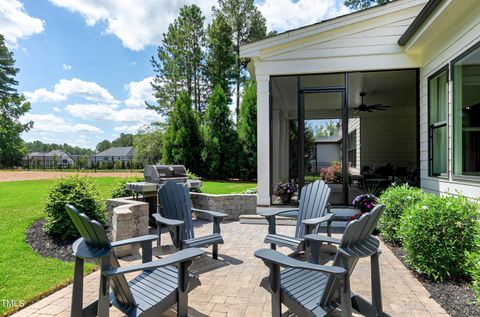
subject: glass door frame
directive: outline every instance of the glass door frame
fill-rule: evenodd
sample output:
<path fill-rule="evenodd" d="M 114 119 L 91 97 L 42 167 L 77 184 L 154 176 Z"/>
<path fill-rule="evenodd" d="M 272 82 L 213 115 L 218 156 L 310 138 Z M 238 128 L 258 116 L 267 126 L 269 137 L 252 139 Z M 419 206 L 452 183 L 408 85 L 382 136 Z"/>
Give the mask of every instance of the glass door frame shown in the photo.
<path fill-rule="evenodd" d="M 300 81 L 301 76 L 297 76 L 297 103 L 298 125 L 297 129 L 298 141 L 298 156 L 297 160 L 299 165 L 298 168 L 298 186 L 299 190 L 304 186 L 305 168 L 304 163 L 305 159 L 304 155 L 305 151 L 304 137 L 305 111 L 305 94 L 326 93 L 341 93 L 342 97 L 341 111 L 342 141 L 342 190 L 344 199 L 343 204 L 347 207 L 349 201 L 348 192 L 349 163 L 348 160 L 348 90 L 348 73 L 343 73 L 344 77 L 344 86 L 328 86 L 301 88 Z"/>

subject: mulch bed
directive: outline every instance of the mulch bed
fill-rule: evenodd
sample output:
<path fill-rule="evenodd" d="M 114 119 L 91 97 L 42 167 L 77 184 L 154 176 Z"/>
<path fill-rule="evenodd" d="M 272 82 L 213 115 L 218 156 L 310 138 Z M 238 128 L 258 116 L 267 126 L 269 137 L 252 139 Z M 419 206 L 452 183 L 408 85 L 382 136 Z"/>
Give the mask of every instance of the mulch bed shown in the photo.
<path fill-rule="evenodd" d="M 392 251 L 395 255 L 412 273 L 423 285 L 428 290 L 431 295 L 431 297 L 445 309 L 447 313 L 453 317 L 476 317 L 480 316 L 480 305 L 476 300 L 474 292 L 469 287 L 470 280 L 464 279 L 459 279 L 451 280 L 442 283 L 433 281 L 424 275 L 418 273 L 410 268 L 405 261 L 406 252 L 400 247 L 384 241 L 384 242 Z"/>
<path fill-rule="evenodd" d="M 36 221 L 27 229 L 26 234 L 26 241 L 31 247 L 35 252 L 42 256 L 55 258 L 64 261 L 74 261 L 75 257 L 73 255 L 72 244 L 77 239 L 67 240 L 61 240 L 57 238 L 53 238 L 49 236 L 43 231 L 43 227 L 46 222 L 46 219 L 41 219 Z M 111 224 L 107 223 L 107 235 L 111 235 L 110 225 Z"/>

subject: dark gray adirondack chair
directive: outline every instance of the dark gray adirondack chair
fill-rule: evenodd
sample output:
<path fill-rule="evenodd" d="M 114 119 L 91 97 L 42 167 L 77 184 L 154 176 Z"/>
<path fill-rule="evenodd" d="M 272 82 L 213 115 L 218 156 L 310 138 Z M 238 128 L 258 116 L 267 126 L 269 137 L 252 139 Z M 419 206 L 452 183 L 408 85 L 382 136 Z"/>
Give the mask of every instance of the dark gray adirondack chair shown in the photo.
<path fill-rule="evenodd" d="M 218 244 L 223 244 L 224 242 L 220 234 L 220 223 L 227 214 L 214 211 L 204 210 L 191 207 L 190 197 L 188 188 L 172 181 L 167 181 L 158 191 L 159 209 L 159 213 L 153 215 L 156 221 L 158 233 L 158 245 L 161 245 L 161 228 L 163 224 L 168 227 L 173 242 L 175 247 L 181 249 L 195 247 L 208 247 L 213 245 L 212 256 L 214 259 L 218 259 Z M 195 238 L 192 217 L 192 211 L 205 214 L 213 218 L 213 234 Z"/>
<path fill-rule="evenodd" d="M 102 225 L 94 220 L 90 220 L 86 215 L 81 213 L 72 205 L 66 205 L 66 210 L 82 236 L 72 245 L 75 256 L 75 269 L 73 287 L 71 313 L 71 317 L 109 316 L 109 309 L 112 304 L 129 317 L 140 316 L 158 316 L 176 304 L 177 308 L 177 316 L 187 316 L 188 306 L 188 292 L 200 284 L 197 277 L 190 277 L 187 269 L 193 259 L 203 254 L 203 250 L 195 249 L 183 250 L 157 261 L 152 261 L 152 243 L 157 237 L 153 234 L 115 242 L 110 242 Z M 101 267 L 99 298 L 83 309 L 83 268 L 85 259 L 94 259 Z M 140 243 L 142 247 L 142 264 L 125 267 L 120 267 L 119 262 L 114 252 L 114 247 L 131 244 Z M 143 271 L 129 282 L 125 279 L 125 274 L 137 271 Z"/>
<path fill-rule="evenodd" d="M 293 250 L 295 254 L 305 250 L 304 239 L 305 235 L 311 233 L 317 233 L 319 224 L 323 223 L 327 223 L 327 234 L 331 237 L 331 230 L 330 226 L 334 214 L 330 212 L 330 206 L 328 202 L 331 190 L 329 186 L 322 180 L 318 180 L 313 183 L 307 185 L 302 188 L 300 195 L 299 208 L 288 210 L 273 210 L 261 214 L 266 217 L 269 225 L 268 234 L 263 242 L 271 244 L 271 249 L 275 249 L 276 245 L 289 248 Z M 276 216 L 286 212 L 291 212 L 298 211 L 295 236 L 293 237 L 276 234 Z"/>
<path fill-rule="evenodd" d="M 352 308 L 365 316 L 389 316 L 384 313 L 382 308 L 379 263 L 379 240 L 371 234 L 383 210 L 384 205 L 378 205 L 369 213 L 365 214 L 358 220 L 351 221 L 347 226 L 341 240 L 312 234 L 305 237 L 314 258 L 321 249 L 322 243 L 338 243 L 338 248 L 332 266 L 328 266 L 297 260 L 272 250 L 266 249 L 256 251 L 255 256 L 261 258 L 270 269 L 270 276 L 263 280 L 261 285 L 272 293 L 272 316 L 279 317 L 281 313 L 281 303 L 285 305 L 294 313 L 300 316 L 328 316 L 340 307 L 342 317 L 352 316 Z M 350 288 L 350 277 L 360 257 L 371 257 L 372 289 L 372 304 L 359 296 L 351 293 Z M 287 268 L 280 271 L 280 267 Z"/>

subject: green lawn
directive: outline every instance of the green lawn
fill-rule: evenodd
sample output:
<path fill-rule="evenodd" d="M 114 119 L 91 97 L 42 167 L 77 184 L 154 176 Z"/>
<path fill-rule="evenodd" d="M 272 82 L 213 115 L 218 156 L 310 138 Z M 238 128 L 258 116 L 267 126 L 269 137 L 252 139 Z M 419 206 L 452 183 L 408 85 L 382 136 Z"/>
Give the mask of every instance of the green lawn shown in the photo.
<path fill-rule="evenodd" d="M 42 211 L 43 203 L 49 189 L 56 180 L 36 180 L 30 181 L 0 182 L 0 296 L 2 300 L 31 301 L 44 293 L 66 284 L 73 277 L 73 263 L 66 263 L 55 259 L 41 257 L 31 250 L 24 240 L 26 229 L 35 221 L 46 216 Z M 203 182 L 202 193 L 223 194 L 237 193 L 249 188 L 255 187 L 255 183 L 227 182 Z M 103 197 L 108 198 L 117 177 L 92 178 Z M 6 312 L 7 308 L 0 304 L 0 315 Z M 91 270 L 93 266 L 87 264 L 87 270 Z"/>

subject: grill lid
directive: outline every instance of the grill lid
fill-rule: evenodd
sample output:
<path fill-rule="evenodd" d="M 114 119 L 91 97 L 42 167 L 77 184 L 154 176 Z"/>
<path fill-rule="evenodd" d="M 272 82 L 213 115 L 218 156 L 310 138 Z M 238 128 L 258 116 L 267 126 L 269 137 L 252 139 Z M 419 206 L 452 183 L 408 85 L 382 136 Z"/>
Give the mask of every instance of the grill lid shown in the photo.
<path fill-rule="evenodd" d="M 146 182 L 151 182 L 158 183 L 167 179 L 184 179 L 186 182 L 187 175 L 185 167 L 182 165 L 147 165 L 144 169 L 144 176 Z"/>

